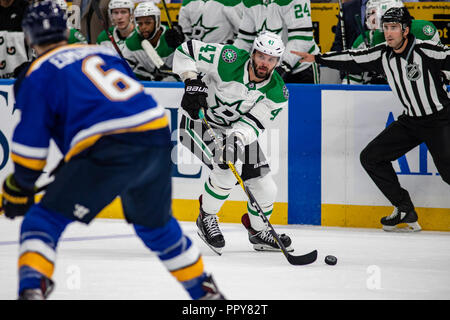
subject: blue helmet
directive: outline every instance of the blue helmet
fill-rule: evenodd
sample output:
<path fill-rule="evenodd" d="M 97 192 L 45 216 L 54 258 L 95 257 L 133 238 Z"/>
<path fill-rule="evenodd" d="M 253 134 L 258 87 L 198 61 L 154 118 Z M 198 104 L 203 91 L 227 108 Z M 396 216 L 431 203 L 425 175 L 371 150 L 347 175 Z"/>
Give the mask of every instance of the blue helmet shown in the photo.
<path fill-rule="evenodd" d="M 54 1 L 48 0 L 37 2 L 29 6 L 22 21 L 22 28 L 27 38 L 31 45 L 35 45 L 59 42 L 59 41 L 66 40 L 68 36 L 67 31 L 67 21 L 65 13 Z"/>

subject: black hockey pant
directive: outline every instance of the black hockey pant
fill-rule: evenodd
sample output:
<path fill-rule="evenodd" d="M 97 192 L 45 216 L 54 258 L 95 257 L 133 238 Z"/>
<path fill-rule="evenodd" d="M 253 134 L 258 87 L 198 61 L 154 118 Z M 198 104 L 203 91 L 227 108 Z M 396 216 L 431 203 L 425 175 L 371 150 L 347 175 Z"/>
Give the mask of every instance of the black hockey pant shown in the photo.
<path fill-rule="evenodd" d="M 397 176 L 391 162 L 397 159 L 405 154 L 409 151 L 422 143 L 426 144 L 441 177 L 446 183 L 450 184 L 450 121 L 447 110 L 445 109 L 435 114 L 419 118 L 402 115 L 384 130 L 364 148 L 360 155 L 360 160 L 362 165 L 377 186 L 390 202 L 395 206 L 408 211 L 414 207 L 407 191 L 401 187 Z"/>

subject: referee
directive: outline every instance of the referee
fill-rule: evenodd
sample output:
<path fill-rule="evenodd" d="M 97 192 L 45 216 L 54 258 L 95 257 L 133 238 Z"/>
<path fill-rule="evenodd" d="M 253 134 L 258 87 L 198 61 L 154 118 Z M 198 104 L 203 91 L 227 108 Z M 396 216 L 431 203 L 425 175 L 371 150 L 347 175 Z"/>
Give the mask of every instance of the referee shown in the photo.
<path fill-rule="evenodd" d="M 420 231 L 422 227 L 417 223 L 418 217 L 408 192 L 401 187 L 391 162 L 397 159 L 420 144 L 425 143 L 443 180 L 450 185 L 450 99 L 444 82 L 443 71 L 450 71 L 450 49 L 442 45 L 416 39 L 410 32 L 412 18 L 406 7 L 389 9 L 383 16 L 381 21 L 386 42 L 368 49 L 331 52 L 316 56 L 303 52 L 291 52 L 301 57 L 301 61 L 318 63 L 331 68 L 339 69 L 353 73 L 372 71 L 385 74 L 389 85 L 405 109 L 402 115 L 369 143 L 361 153 L 360 158 L 363 167 L 378 187 L 395 208 L 392 214 L 380 220 L 385 231 L 399 231 L 398 224 L 407 223 L 409 227 L 401 231 Z"/>

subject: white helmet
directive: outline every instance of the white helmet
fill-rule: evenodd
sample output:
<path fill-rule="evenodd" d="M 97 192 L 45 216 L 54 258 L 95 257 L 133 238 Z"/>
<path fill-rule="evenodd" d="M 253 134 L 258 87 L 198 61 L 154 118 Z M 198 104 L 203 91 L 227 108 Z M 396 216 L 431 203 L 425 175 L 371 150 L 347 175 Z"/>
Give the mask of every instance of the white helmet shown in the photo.
<path fill-rule="evenodd" d="M 54 0 L 55 3 L 65 12 L 67 12 L 68 7 L 66 1 L 64 0 Z"/>
<path fill-rule="evenodd" d="M 366 5 L 366 23 L 367 27 L 371 30 L 377 29 L 381 29 L 381 23 L 380 25 L 381 18 L 386 11 L 391 8 L 396 7 L 404 7 L 402 0 L 369 0 Z"/>
<path fill-rule="evenodd" d="M 161 12 L 159 8 L 152 2 L 142 2 L 138 4 L 138 5 L 135 9 L 134 13 L 134 17 L 135 25 L 138 26 L 137 19 L 139 17 L 141 17 L 154 16 L 155 22 L 155 27 L 153 32 L 150 37 L 151 39 L 155 33 L 160 29 L 161 21 Z M 139 28 L 137 27 L 138 32 L 139 32 Z"/>
<path fill-rule="evenodd" d="M 108 12 L 111 18 L 112 10 L 115 9 L 121 8 L 125 8 L 129 9 L 130 13 L 130 15 L 133 14 L 134 5 L 133 1 L 129 0 L 111 0 L 108 5 Z"/>
<path fill-rule="evenodd" d="M 135 17 L 140 17 L 156 15 L 158 16 L 162 15 L 160 10 L 154 3 L 150 1 L 145 1 L 147 2 L 143 2 L 139 3 L 135 9 L 134 14 Z"/>
<path fill-rule="evenodd" d="M 283 55 L 285 48 L 284 44 L 280 36 L 274 33 L 266 31 L 262 31 L 254 40 L 251 52 L 252 54 L 256 50 L 274 57 L 280 57 Z"/>

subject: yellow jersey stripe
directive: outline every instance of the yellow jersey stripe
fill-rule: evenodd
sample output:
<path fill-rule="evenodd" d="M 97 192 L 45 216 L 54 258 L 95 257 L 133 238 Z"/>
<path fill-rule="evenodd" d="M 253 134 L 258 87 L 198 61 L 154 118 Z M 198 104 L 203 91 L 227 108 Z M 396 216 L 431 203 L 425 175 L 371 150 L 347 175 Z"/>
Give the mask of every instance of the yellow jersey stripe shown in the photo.
<path fill-rule="evenodd" d="M 169 125 L 168 119 L 166 115 L 162 117 L 157 119 L 152 120 L 149 122 L 135 127 L 119 129 L 101 133 L 91 136 L 79 142 L 66 154 L 65 159 L 66 162 L 76 155 L 94 144 L 102 137 L 107 135 L 123 133 L 132 132 L 141 132 L 160 129 L 165 127 Z"/>
<path fill-rule="evenodd" d="M 37 58 L 31 65 L 26 74 L 26 76 L 29 76 L 32 72 L 36 70 L 46 61 L 54 54 L 69 47 L 74 47 L 89 46 L 86 44 L 70 44 L 68 45 L 60 46 L 56 48 L 49 51 L 43 55 Z"/>
<path fill-rule="evenodd" d="M 39 171 L 43 170 L 46 164 L 46 159 L 34 159 L 23 157 L 13 153 L 11 153 L 11 159 L 16 163 L 24 167 L 34 170 Z"/>

